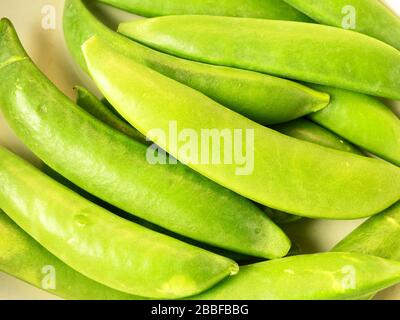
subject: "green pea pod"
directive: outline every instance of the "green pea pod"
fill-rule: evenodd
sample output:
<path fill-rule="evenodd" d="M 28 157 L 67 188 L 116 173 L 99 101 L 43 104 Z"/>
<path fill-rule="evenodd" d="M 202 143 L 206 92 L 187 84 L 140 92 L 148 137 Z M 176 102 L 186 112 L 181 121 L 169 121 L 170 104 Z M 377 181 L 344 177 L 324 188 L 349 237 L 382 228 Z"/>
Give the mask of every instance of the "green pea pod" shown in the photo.
<path fill-rule="evenodd" d="M 362 155 L 360 151 L 352 145 L 331 132 L 316 124 L 305 119 L 297 119 L 287 123 L 274 126 L 273 129 L 292 137 L 335 149 Z M 81 92 L 81 96 L 87 99 L 84 100 L 78 99 L 77 103 L 87 103 L 86 108 L 89 109 L 101 110 L 105 109 L 107 114 L 111 113 L 113 120 L 107 123 L 117 129 L 118 129 L 120 120 L 91 93 L 86 89 L 77 87 L 77 93 Z M 276 224 L 285 224 L 294 222 L 302 218 L 301 217 L 293 215 L 277 210 L 264 207 L 264 211 Z M 94 116 L 97 116 L 98 112 L 94 112 Z M 123 126 L 126 126 L 126 122 L 123 121 Z"/>
<path fill-rule="evenodd" d="M 259 261 L 263 259 L 226 250 L 216 247 L 188 238 L 165 229 L 147 221 L 139 218 L 123 211 L 90 194 L 84 190 L 78 187 L 69 181 L 46 165 L 44 164 L 41 169 L 41 171 L 54 180 L 70 189 L 90 201 L 115 214 L 125 219 L 138 224 L 146 228 L 182 241 L 192 245 L 228 258 L 242 264 L 247 264 Z M 293 247 L 289 250 L 292 251 Z"/>
<path fill-rule="evenodd" d="M 363 217 L 378 213 L 398 200 L 400 196 L 400 169 L 384 161 L 360 156 L 319 146 L 315 144 L 288 137 L 251 121 L 244 117 L 222 106 L 200 93 L 160 74 L 121 55 L 95 36 L 84 44 L 83 49 L 92 77 L 103 94 L 125 119 L 162 148 L 184 163 L 206 176 L 240 194 L 266 206 L 297 215 L 318 218 L 349 219 Z M 213 144 L 211 152 L 205 131 L 207 129 L 220 139 L 223 132 L 225 141 L 224 145 Z M 233 152 L 235 159 L 229 157 Z M 231 140 L 225 137 L 230 134 Z M 226 153 L 226 158 L 220 157 Z M 215 155 L 220 155 L 216 160 Z"/>
<path fill-rule="evenodd" d="M 113 108 L 106 99 L 102 98 L 103 102 L 99 100 L 95 95 L 84 88 L 76 86 L 78 97 L 77 104 L 79 105 L 83 104 L 86 110 L 93 110 L 92 115 L 101 119 L 112 127 L 124 133 L 125 130 L 120 130 L 120 121 L 123 124 L 122 129 L 126 126 L 130 127 L 131 126 L 114 114 L 115 113 L 109 109 Z M 283 212 L 266 207 L 262 207 L 264 211 L 271 220 L 278 224 L 287 224 L 301 219 L 301 217 L 293 215 Z M 291 131 L 287 130 L 285 134 L 292 135 L 290 134 L 296 135 L 297 131 L 294 125 Z M 248 257 L 235 256 L 235 261 L 244 261 L 248 260 Z M 310 126 L 311 130 L 317 127 L 323 132 L 327 131 L 315 124 Z M 228 255 L 224 252 L 215 252 L 225 256 L 232 258 L 232 253 L 228 253 Z M 282 125 L 288 128 L 293 126 L 295 121 Z M 313 135 L 317 136 L 319 132 L 312 132 L 308 135 L 304 135 L 306 138 Z M 51 169 L 49 170 L 50 176 L 54 175 Z M 304 128 L 305 131 L 310 128 Z M 85 98 L 80 100 L 79 97 Z M 107 117 L 103 116 L 103 112 Z M 303 120 L 304 122 L 308 122 L 307 120 Z M 89 195 L 85 195 L 86 199 Z M 60 179 L 59 176 L 56 180 Z M 298 138 L 302 140 L 302 137 Z M 216 251 L 212 250 L 208 250 L 211 251 Z"/>
<path fill-rule="evenodd" d="M 367 220 L 338 243 L 332 250 L 338 252 L 353 252 L 372 255 L 387 259 L 400 261 L 400 245 L 399 241 L 400 237 L 400 203 L 397 203 L 390 208 L 379 214 Z M 372 299 L 375 293 L 365 297 L 365 299 Z"/>
<path fill-rule="evenodd" d="M 291 246 L 286 236 L 262 211 L 249 201 L 203 177 L 180 163 L 172 164 L 152 164 L 155 157 L 153 150 L 102 123 L 74 104 L 58 90 L 37 68 L 25 53 L 10 22 L 4 19 L 0 24 L 0 107 L 6 120 L 16 133 L 34 153 L 53 169 L 78 186 L 101 199 L 125 211 L 176 233 L 214 246 L 249 255 L 266 258 L 277 258 L 285 255 Z M 165 159 L 160 155 L 156 160 Z"/>
<path fill-rule="evenodd" d="M 327 128 L 358 146 L 380 157 L 397 165 L 400 165 L 400 120 L 385 104 L 372 97 L 344 90 L 321 86 L 315 86 L 319 89 L 328 92 L 331 96 L 331 101 L 327 108 L 309 116 L 312 120 Z"/>
<path fill-rule="evenodd" d="M 274 126 L 272 128 L 286 135 L 302 140 L 307 141 L 331 148 L 360 155 L 363 153 L 351 144 L 341 138 L 330 131 L 312 122 L 305 119 L 297 119 L 290 122 Z"/>
<path fill-rule="evenodd" d="M 287 3 L 307 15 L 314 20 L 320 23 L 333 26 L 357 31 L 378 39 L 389 44 L 400 50 L 400 18 L 386 6 L 382 1 L 372 0 L 283 0 Z"/>
<path fill-rule="evenodd" d="M 314 143 L 322 146 L 356 154 L 363 155 L 363 153 L 351 144 L 341 138 L 330 131 L 312 122 L 305 119 L 297 119 L 290 122 L 273 126 L 272 129 L 294 138 Z M 301 217 L 276 210 L 266 208 L 264 210 L 273 221 L 278 224 L 285 224 L 294 222 L 299 220 Z"/>
<path fill-rule="evenodd" d="M 362 34 L 328 26 L 307 23 L 241 18 L 202 16 L 168 16 L 141 20 L 120 24 L 119 32 L 156 49 L 182 57 L 213 64 L 234 67 L 262 72 L 287 78 L 336 87 L 387 98 L 400 99 L 400 51 L 380 41 Z"/>
<path fill-rule="evenodd" d="M 155 298 L 179 298 L 202 292 L 230 274 L 235 274 L 238 270 L 236 263 L 231 260 L 150 230 L 114 215 L 108 211 L 90 202 L 56 182 L 32 166 L 5 149 L 0 147 L 0 206 L 16 223 L 49 251 L 74 269 L 92 279 L 117 290 L 137 295 Z"/>
<path fill-rule="evenodd" d="M 239 274 L 226 280 L 202 294 L 194 297 L 195 299 L 216 300 L 307 300 L 356 299 L 391 286 L 400 282 L 400 263 L 372 256 L 355 253 L 325 253 L 295 256 L 272 261 L 263 262 L 242 267 Z"/>
<path fill-rule="evenodd" d="M 81 45 L 94 34 L 108 42 L 114 49 L 132 59 L 184 84 L 190 86 L 229 108 L 265 125 L 286 122 L 322 109 L 329 103 L 329 95 L 321 93 L 294 82 L 253 72 L 224 67 L 214 66 L 181 59 L 161 53 L 129 40 L 107 28 L 94 17 L 81 0 L 66 0 L 64 14 L 64 32 L 67 44 L 76 61 L 85 69 L 86 68 L 81 49 Z"/>
<path fill-rule="evenodd" d="M 308 22 L 312 20 L 297 10 L 287 4 L 281 0 L 223 0 L 218 2 L 218 4 L 209 1 L 199 0 L 167 0 L 153 0 L 149 1 L 137 0 L 100 0 L 100 2 L 140 15 L 149 17 L 169 15 L 202 14 L 206 15 L 227 16 L 254 17 L 268 19 L 303 21 Z"/>
<path fill-rule="evenodd" d="M 373 255 L 388 259 L 400 261 L 400 203 L 398 203 L 381 213 L 369 219 L 357 228 L 341 241 L 332 249 L 333 251 L 350 252 L 355 252 Z"/>
<path fill-rule="evenodd" d="M 95 95 L 84 88 L 76 86 L 77 92 L 81 91 L 81 96 L 85 97 L 84 102 L 80 99 L 77 100 L 78 105 L 83 102 L 86 103 L 85 109 L 103 111 L 105 108 L 107 116 L 104 120 L 112 127 L 118 130 L 118 125 L 120 121 L 123 121 L 124 125 L 130 126 L 125 120 L 119 120 L 110 109 L 113 108 L 104 97 L 101 102 Z M 168 233 L 167 230 L 157 230 L 154 226 L 150 226 L 140 221 L 139 223 L 144 226 L 151 229 L 171 236 L 194 245 L 232 259 L 238 262 L 248 264 L 249 261 L 253 262 L 254 258 L 241 255 L 237 253 L 228 252 L 222 249 L 207 246 L 203 244 L 183 238 L 178 235 Z M 284 224 L 293 222 L 301 219 L 301 217 L 264 207 L 263 210 L 271 220 L 278 224 Z M 49 168 L 45 167 L 45 173 L 49 175 L 54 179 L 70 187 L 71 189 L 71 184 L 59 175 Z M 91 195 L 81 190 L 77 192 L 89 199 L 93 202 L 99 199 L 91 199 Z M 289 253 L 297 249 L 294 248 L 295 244 L 293 244 Z M 113 120 L 108 122 L 108 116 L 112 116 Z M 97 117 L 99 113 L 97 111 L 92 114 Z M 104 207 L 103 203 L 98 204 Z M 72 186 L 72 188 L 76 188 L 76 186 Z M 113 212 L 115 210 L 109 210 Z"/>
<path fill-rule="evenodd" d="M 148 143 L 143 135 L 130 125 L 121 119 L 117 116 L 94 96 L 93 94 L 86 89 L 80 86 L 74 86 L 77 93 L 77 104 L 93 116 L 114 128 L 128 136 L 139 141 L 143 143 Z"/>
<path fill-rule="evenodd" d="M 7 273 L 28 283 L 65 299 L 90 300 L 129 300 L 146 299 L 141 297 L 127 294 L 107 287 L 84 276 L 73 269 L 53 255 L 38 243 L 13 222 L 5 213 L 0 210 L 0 271 Z M 54 271 L 54 287 L 44 281 L 46 276 L 50 271 Z"/>

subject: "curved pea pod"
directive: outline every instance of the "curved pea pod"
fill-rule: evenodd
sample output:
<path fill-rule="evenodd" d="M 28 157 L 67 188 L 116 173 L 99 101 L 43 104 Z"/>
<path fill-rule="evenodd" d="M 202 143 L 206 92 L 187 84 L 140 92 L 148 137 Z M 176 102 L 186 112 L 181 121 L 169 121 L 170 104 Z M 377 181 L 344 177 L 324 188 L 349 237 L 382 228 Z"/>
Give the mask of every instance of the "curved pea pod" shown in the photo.
<path fill-rule="evenodd" d="M 233 261 L 153 231 L 116 216 L 102 208 L 90 202 L 51 179 L 24 161 L 3 148 L 0 148 L 0 207 L 23 229 L 53 254 L 77 271 L 94 280 L 115 289 L 132 294 L 156 298 L 176 298 L 189 296 L 203 291 L 227 276 L 238 271 L 237 265 Z"/>
<path fill-rule="evenodd" d="M 331 101 L 327 108 L 309 116 L 312 120 L 325 127 L 358 146 L 380 157 L 397 165 L 400 165 L 400 120 L 385 104 L 372 97 L 344 90 L 321 86 L 315 86 L 319 89 L 328 92 L 331 96 Z"/>
<path fill-rule="evenodd" d="M 204 249 L 218 254 L 227 257 L 240 263 L 247 263 L 257 261 L 257 258 L 251 257 L 219 248 L 209 246 L 178 235 L 145 222 L 145 221 L 134 221 L 146 227 L 155 231 L 169 235 L 183 241 Z M 110 109 L 115 110 L 104 97 L 101 101 L 92 93 L 86 89 L 78 86 L 78 91 L 81 90 L 85 98 L 91 97 L 89 99 L 85 99 L 84 103 L 87 104 L 85 108 L 103 111 L 104 109 L 108 110 L 107 115 L 111 112 L 115 121 L 109 121 L 106 119 L 108 125 L 118 130 L 118 126 L 114 126 L 119 123 L 114 117 L 120 118 L 114 115 L 114 111 L 110 111 Z M 269 208 L 263 207 L 263 211 L 273 221 L 278 224 L 283 223 L 288 223 L 299 219 L 301 218 L 282 212 L 278 212 Z M 70 188 L 77 188 L 68 181 L 67 181 L 57 173 L 45 165 L 44 172 L 54 179 Z M 106 204 L 81 190 L 77 190 L 77 192 L 86 198 L 108 209 Z M 123 124 L 130 126 L 128 123 L 123 120 Z M 84 101 L 77 99 L 78 104 Z M 99 112 L 94 112 L 93 115 L 97 116 Z M 111 208 L 110 211 L 115 212 L 115 208 Z M 290 251 L 294 251 L 293 243 Z"/>
<path fill-rule="evenodd" d="M 65 299 L 82 300 L 136 300 L 145 298 L 124 293 L 105 286 L 86 277 L 70 267 L 53 255 L 31 237 L 13 222 L 5 213 L 0 210 L 0 271 L 4 272 L 21 280 Z M 43 286 L 44 277 L 54 270 L 55 274 L 55 281 L 54 286 L 49 285 Z"/>
<path fill-rule="evenodd" d="M 329 103 L 329 95 L 317 91 L 291 81 L 254 72 L 205 64 L 178 58 L 164 54 L 141 45 L 122 36 L 110 30 L 95 18 L 81 0 L 66 0 L 63 21 L 66 41 L 73 56 L 83 69 L 87 70 L 81 50 L 81 45 L 94 34 L 108 42 L 113 48 L 122 54 L 173 79 L 191 87 L 203 93 L 218 102 L 252 119 L 265 125 L 286 122 L 322 109 Z"/>
<path fill-rule="evenodd" d="M 379 214 L 369 219 L 357 228 L 337 244 L 332 250 L 334 251 L 351 252 L 355 252 L 373 255 L 388 259 L 400 261 L 400 203 L 397 203 L 390 208 Z"/>
<path fill-rule="evenodd" d="M 294 138 L 314 143 L 323 146 L 334 149 L 361 155 L 364 154 L 355 147 L 330 131 L 312 122 L 305 119 L 297 119 L 286 123 L 273 126 L 272 129 Z M 268 208 L 263 209 L 273 221 L 278 224 L 285 224 L 294 222 L 300 219 L 301 217 L 289 214 L 278 210 L 275 210 Z"/>
<path fill-rule="evenodd" d="M 140 42 L 162 51 L 181 57 L 208 63 L 262 72 L 287 78 L 336 87 L 387 98 L 400 99 L 400 51 L 378 40 L 352 31 L 316 24 L 256 19 L 204 16 L 168 16 L 148 19 L 143 19 L 121 24 L 119 28 L 120 32 Z"/>
<path fill-rule="evenodd" d="M 383 259 L 378 257 L 354 253 L 338 253 L 324 253 L 289 257 L 273 261 L 269 261 L 241 267 L 239 274 L 224 281 L 200 295 L 195 296 L 194 299 L 217 300 L 315 300 L 350 299 L 367 295 L 400 282 L 400 263 L 395 261 Z"/>
<path fill-rule="evenodd" d="M 97 37 L 93 37 L 84 44 L 83 49 L 92 77 L 103 94 L 125 119 L 158 145 L 176 158 L 209 178 L 254 201 L 272 208 L 302 216 L 321 218 L 348 219 L 363 217 L 378 213 L 398 200 L 400 196 L 400 169 L 382 160 L 368 158 L 323 147 L 286 136 L 256 123 L 222 106 L 200 93 L 160 74 L 119 54 Z M 210 144 L 207 134 L 220 139 L 223 132 L 224 144 Z"/>
<path fill-rule="evenodd" d="M 322 1 L 318 0 L 283 0 L 287 3 L 307 15 L 314 20 L 320 23 L 337 27 L 349 29 L 371 36 L 389 44 L 400 50 L 400 18 L 386 6 L 382 1 L 372 0 L 326 0 Z"/>
<path fill-rule="evenodd" d="M 137 0 L 100 0 L 100 2 L 143 16 L 152 17 L 156 16 L 175 15 L 197 14 L 223 16 L 244 17 L 254 17 L 258 18 L 282 20 L 304 21 L 307 22 L 312 20 L 308 17 L 281 0 L 226 0 L 220 1 L 216 4 L 208 1 L 200 0 L 193 0 L 189 1 L 185 0 L 153 0 L 149 1 Z"/>
<path fill-rule="evenodd" d="M 111 111 L 109 110 L 114 107 L 112 107 L 107 100 L 103 98 L 101 102 L 95 95 L 86 89 L 81 87 L 77 86 L 78 98 L 77 103 L 78 105 L 83 104 L 85 109 L 94 110 L 92 114 L 96 117 L 100 114 L 99 120 L 100 118 L 103 118 L 106 123 L 110 126 L 124 133 L 125 130 L 119 130 L 119 123 L 122 121 L 124 128 L 127 124 L 128 128 L 130 125 L 123 121 Z M 287 213 L 272 209 L 267 207 L 263 207 L 263 210 L 272 221 L 278 224 L 285 224 L 293 222 L 301 219 L 301 217 L 292 215 Z M 244 257 L 236 254 L 233 260 L 238 261 L 245 261 L 249 260 L 248 257 Z M 220 252 L 213 251 L 222 255 L 232 258 L 232 253 Z M 107 117 L 102 117 L 103 110 L 105 110 L 104 113 L 107 114 Z M 51 176 L 55 174 L 50 170 Z M 78 97 L 83 97 L 83 100 Z M 322 131 L 326 130 L 321 128 Z M 314 124 L 314 126 L 319 126 Z"/>
<path fill-rule="evenodd" d="M 284 233 L 258 208 L 250 201 L 198 174 L 180 163 L 170 164 L 154 163 L 154 150 L 130 138 L 96 119 L 74 104 L 57 89 L 37 68 L 28 57 L 19 42 L 10 22 L 3 19 L 0 24 L 0 108 L 9 125 L 31 150 L 49 166 L 76 185 L 103 200 L 125 211 L 183 236 L 231 251 L 264 258 L 274 258 L 284 256 L 290 248 L 290 242 Z M 161 154 L 156 160 L 164 160 Z"/>
<path fill-rule="evenodd" d="M 77 104 L 93 116 L 114 128 L 128 136 L 139 141 L 139 142 L 146 143 L 146 139 L 143 135 L 130 125 L 116 115 L 109 109 L 99 100 L 90 92 L 86 89 L 80 86 L 76 86 L 75 89 L 77 93 Z"/>
<path fill-rule="evenodd" d="M 353 252 L 372 255 L 393 260 L 400 261 L 400 203 L 397 203 L 390 208 L 375 216 L 370 218 L 354 230 L 337 244 L 332 250 L 338 252 Z M 365 299 L 371 299 L 375 294 L 374 292 L 373 294 L 366 296 Z"/>
<path fill-rule="evenodd" d="M 332 132 L 312 122 L 305 119 L 297 119 L 290 122 L 274 126 L 271 128 L 286 135 L 302 140 L 318 144 L 319 145 L 334 149 L 352 153 L 360 155 L 363 155 L 362 152 L 355 147 L 354 146 Z"/>

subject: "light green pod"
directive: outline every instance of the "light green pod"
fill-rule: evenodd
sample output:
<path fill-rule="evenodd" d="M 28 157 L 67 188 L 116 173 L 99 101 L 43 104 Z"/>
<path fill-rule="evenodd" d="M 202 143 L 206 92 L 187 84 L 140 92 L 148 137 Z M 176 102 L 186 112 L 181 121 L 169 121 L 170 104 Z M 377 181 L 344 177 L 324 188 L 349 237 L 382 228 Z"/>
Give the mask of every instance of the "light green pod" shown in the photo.
<path fill-rule="evenodd" d="M 353 252 L 372 255 L 383 258 L 393 260 L 400 261 L 400 203 L 397 203 L 383 212 L 375 216 L 370 218 L 354 230 L 337 244 L 331 251 L 342 252 Z M 365 297 L 365 299 L 372 299 L 376 292 Z"/>
<path fill-rule="evenodd" d="M 332 249 L 333 251 L 350 252 L 355 252 L 373 255 L 388 259 L 400 261 L 400 203 L 398 203 L 381 213 L 369 219 L 357 228 L 342 240 Z"/>
<path fill-rule="evenodd" d="M 319 89 L 328 92 L 331 96 L 331 102 L 327 108 L 309 116 L 312 120 L 325 127 L 358 146 L 380 157 L 397 165 L 400 165 L 400 120 L 388 107 L 378 100 L 372 97 L 344 90 L 321 86 L 315 86 Z"/>
<path fill-rule="evenodd" d="M 178 56 L 212 64 L 221 65 L 262 72 L 287 78 L 336 87 L 387 98 L 400 99 L 400 51 L 380 41 L 362 34 L 328 26 L 307 23 L 241 18 L 202 16 L 169 16 L 147 19 L 143 19 L 120 24 L 119 32 L 159 50 Z"/>
<path fill-rule="evenodd" d="M 146 143 L 146 139 L 143 135 L 130 125 L 116 115 L 102 103 L 90 92 L 86 88 L 79 86 L 74 86 L 77 93 L 77 99 L 76 103 L 85 110 L 93 116 L 114 128 L 128 136 L 139 141 L 139 142 Z"/>
<path fill-rule="evenodd" d="M 99 119 L 103 118 L 106 123 L 112 127 L 124 133 L 125 130 L 119 130 L 120 122 L 123 124 L 122 129 L 126 126 L 131 127 L 129 124 L 114 114 L 113 108 L 104 97 L 101 101 L 89 91 L 87 89 L 77 86 L 78 97 L 77 104 L 83 103 L 85 109 L 95 111 L 91 114 L 96 117 L 99 115 Z M 263 210 L 271 220 L 278 224 L 284 224 L 293 222 L 302 218 L 300 217 L 266 207 L 264 207 Z M 315 140 L 324 142 L 324 139 L 319 139 L 318 134 L 320 129 L 323 133 L 328 130 L 322 128 L 315 124 L 307 128 L 302 127 L 305 131 L 309 130 L 308 135 L 304 133 L 304 140 L 315 135 Z M 283 132 L 290 136 L 298 136 L 299 140 L 303 138 L 302 135 L 297 135 L 298 129 L 293 120 L 292 122 L 282 125 L 283 127 L 287 127 L 287 132 Z M 242 257 L 237 254 L 233 260 L 238 261 L 248 260 L 248 257 Z M 232 258 L 232 253 L 220 252 L 215 252 L 228 257 Z M 53 176 L 55 174 L 51 169 L 47 168 Z M 318 127 L 319 130 L 315 131 L 313 126 Z M 104 113 L 108 117 L 102 116 L 105 109 Z M 144 138 L 137 130 L 136 132 L 140 135 Z M 312 123 L 306 120 L 301 121 Z M 334 134 L 331 136 L 338 138 Z M 85 99 L 79 99 L 80 96 Z"/>
<path fill-rule="evenodd" d="M 84 44 L 83 49 L 90 73 L 103 94 L 125 119 L 162 148 L 184 163 L 206 176 L 240 194 L 268 207 L 303 216 L 319 218 L 348 219 L 363 217 L 378 213 L 398 200 L 400 196 L 400 169 L 386 162 L 331 149 L 289 137 L 262 126 L 222 106 L 200 93 L 160 74 L 117 53 L 95 36 Z M 224 135 L 225 145 L 208 145 L 204 130 L 208 129 L 217 135 L 230 134 L 231 141 Z M 228 155 L 234 153 L 236 159 L 220 156 L 225 153 Z M 237 153 L 244 155 L 244 159 L 237 160 Z"/>
<path fill-rule="evenodd" d="M 147 299 L 141 297 L 128 294 L 112 289 L 90 279 L 79 273 L 70 267 L 53 255 L 38 243 L 12 221 L 5 213 L 0 210 L 0 271 L 4 272 L 43 290 L 45 290 L 62 298 L 77 300 L 128 300 Z M 54 288 L 47 286 L 43 287 L 43 282 L 44 278 L 50 269 L 56 272 L 55 284 Z"/>
<path fill-rule="evenodd" d="M 303 119 L 298 119 L 282 124 L 273 126 L 272 129 L 294 138 L 314 143 L 323 146 L 334 149 L 361 155 L 363 155 L 362 152 L 352 145 L 330 131 L 312 122 L 302 118 Z M 294 222 L 299 220 L 301 217 L 289 214 L 278 210 L 270 209 L 266 207 L 264 210 L 273 221 L 278 224 L 285 224 Z"/>
<path fill-rule="evenodd" d="M 155 232 L 121 218 L 90 202 L 48 177 L 32 166 L 0 146 L 0 207 L 23 229 L 58 258 L 79 272 L 92 279 L 117 290 L 137 295 L 155 298 L 179 298 L 202 292 L 227 276 L 238 272 L 238 267 L 234 261 Z"/>
<path fill-rule="evenodd" d="M 153 149 L 128 137 L 98 120 L 74 104 L 53 85 L 35 66 L 24 51 L 10 22 L 4 19 L 0 23 L 0 108 L 7 122 L 28 147 L 49 166 L 76 185 L 103 200 L 125 211 L 183 236 L 231 251 L 264 258 L 276 258 L 286 255 L 290 247 L 290 242 L 284 233 L 258 208 L 250 201 L 198 174 L 180 163 L 170 164 L 156 163 L 165 160 L 163 154 L 156 155 Z"/>
<path fill-rule="evenodd" d="M 378 39 L 389 44 L 400 50 L 400 18 L 392 11 L 380 0 L 288 0 L 284 1 L 305 14 L 317 22 L 324 24 L 357 31 Z"/>
<path fill-rule="evenodd" d="M 271 128 L 284 134 L 298 139 L 315 143 L 322 146 L 356 154 L 363 155 L 362 152 L 355 147 L 354 146 L 332 132 L 312 122 L 305 119 L 297 119 L 290 122 L 274 126 Z"/>
<path fill-rule="evenodd" d="M 167 55 L 143 46 L 112 31 L 106 27 L 94 17 L 81 0 L 66 0 L 63 19 L 65 39 L 72 54 L 82 68 L 87 69 L 80 46 L 93 35 L 97 35 L 108 43 L 116 50 L 122 54 L 173 79 L 202 92 L 214 100 L 237 112 L 241 113 L 254 120 L 265 125 L 286 122 L 322 109 L 329 103 L 329 95 L 314 90 L 294 82 L 254 72 L 205 64 L 186 60 Z"/>
<path fill-rule="evenodd" d="M 398 262 L 377 257 L 355 253 L 335 253 L 325 253 L 295 256 L 272 261 L 263 262 L 242 267 L 239 274 L 224 281 L 202 294 L 194 297 L 194 299 L 215 300 L 309 300 L 357 299 L 361 296 L 367 295 L 391 286 L 400 282 L 400 263 Z"/>
<path fill-rule="evenodd" d="M 148 1 L 138 0 L 100 0 L 100 2 L 140 15 L 149 17 L 171 15 L 180 15 L 193 14 L 240 17 L 252 17 L 268 19 L 303 21 L 307 22 L 312 20 L 308 17 L 281 0 L 221 0 L 217 5 L 214 1 L 200 0 L 152 0 Z"/>

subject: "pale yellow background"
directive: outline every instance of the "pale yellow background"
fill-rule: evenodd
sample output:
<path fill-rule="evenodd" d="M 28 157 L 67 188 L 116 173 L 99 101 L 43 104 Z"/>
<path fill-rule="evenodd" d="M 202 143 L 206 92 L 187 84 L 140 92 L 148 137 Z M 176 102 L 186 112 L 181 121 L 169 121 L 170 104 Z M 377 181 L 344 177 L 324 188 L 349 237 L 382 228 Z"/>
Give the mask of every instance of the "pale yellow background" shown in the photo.
<path fill-rule="evenodd" d="M 79 70 L 78 66 L 72 61 L 64 42 L 62 28 L 62 22 L 63 0 L 0 0 L 0 16 L 9 18 L 14 24 L 24 46 L 34 61 L 40 68 L 64 93 L 73 98 L 72 87 L 76 84 L 82 84 L 90 88 L 95 89 L 89 78 Z M 292 225 L 289 231 L 293 238 L 297 240 L 307 252 L 327 251 L 361 222 L 359 221 L 314 221 L 306 220 Z M 55 299 L 56 297 L 31 286 L 0 272 L 0 299 Z M 0 144 L 5 145 L 31 161 L 37 161 L 15 137 L 0 115 Z M 109 7 L 98 5 L 98 12 L 105 18 L 110 25 L 117 25 L 118 21 L 133 19 L 134 16 Z M 47 5 L 53 5 L 56 9 L 56 17 L 57 25 L 55 30 L 46 30 L 42 29 L 43 8 Z M 378 297 L 384 299 L 400 299 L 400 286 L 382 292 Z M 400 0 L 386 0 L 396 11 L 400 14 Z"/>

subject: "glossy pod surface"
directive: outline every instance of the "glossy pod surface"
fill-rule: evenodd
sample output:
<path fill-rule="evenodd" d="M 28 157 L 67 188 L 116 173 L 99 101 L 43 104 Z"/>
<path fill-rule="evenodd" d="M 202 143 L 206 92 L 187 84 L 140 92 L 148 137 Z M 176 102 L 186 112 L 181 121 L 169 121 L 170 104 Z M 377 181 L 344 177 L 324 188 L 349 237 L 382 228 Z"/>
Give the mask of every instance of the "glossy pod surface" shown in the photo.
<path fill-rule="evenodd" d="M 83 47 L 91 74 L 102 93 L 125 119 L 165 150 L 204 175 L 244 196 L 264 205 L 287 212 L 310 217 L 348 219 L 372 215 L 378 213 L 398 200 L 400 196 L 400 169 L 381 160 L 367 158 L 323 147 L 288 137 L 277 132 L 257 124 L 234 112 L 220 105 L 198 92 L 118 54 L 98 38 L 92 37 Z M 205 161 L 197 161 L 195 152 L 181 152 L 181 147 L 188 143 L 187 139 L 174 140 L 173 135 L 189 128 L 196 137 L 201 137 L 203 129 L 212 128 L 220 131 L 239 128 L 246 138 L 232 143 L 231 148 L 237 148 L 245 153 L 248 161 L 244 164 L 222 161 L 216 165 L 211 162 L 208 150 L 200 150 L 198 154 L 204 151 Z M 158 134 L 160 130 L 164 133 L 164 137 Z M 221 146 L 216 152 L 222 152 Z M 247 134 L 253 138 L 247 138 Z"/>
<path fill-rule="evenodd" d="M 310 119 L 327 128 L 358 146 L 380 157 L 397 165 L 400 165 L 400 120 L 388 107 L 378 100 L 372 97 L 340 89 L 321 86 L 315 86 L 319 89 L 328 92 L 331 96 L 331 102 L 325 109 L 310 115 Z"/>
<path fill-rule="evenodd" d="M 286 122 L 291 120 L 319 110 L 326 106 L 329 101 L 329 96 L 294 82 L 254 72 L 200 63 L 174 57 L 158 52 L 126 38 L 109 29 L 96 19 L 81 0 L 66 0 L 63 20 L 65 37 L 69 48 L 76 61 L 86 70 L 86 66 L 80 46 L 93 35 L 97 35 L 108 43 L 116 50 L 124 55 L 165 75 L 202 92 L 220 103 L 262 124 L 272 124 Z"/>
<path fill-rule="evenodd" d="M 308 120 L 304 119 L 297 119 L 290 122 L 274 126 L 271 128 L 291 137 L 310 142 L 323 146 L 334 149 L 352 153 L 362 155 L 361 151 L 360 151 L 354 146 L 332 132 Z"/>
<path fill-rule="evenodd" d="M 348 28 L 381 40 L 400 50 L 400 18 L 386 6 L 382 1 L 372 0 L 283 0 L 304 13 L 314 20 L 320 23 L 337 27 Z"/>
<path fill-rule="evenodd" d="M 195 299 L 216 300 L 314 300 L 341 299 L 351 299 L 370 294 L 400 282 L 400 263 L 372 256 L 353 253 L 322 253 L 316 254 L 295 256 L 272 261 L 263 262 L 242 267 L 239 274 L 226 280 L 202 294 L 194 297 Z"/>
<path fill-rule="evenodd" d="M 32 63 L 21 46 L 11 25 L 7 20 L 2 20 L 0 27 L 0 107 L 8 123 L 29 148 L 50 167 L 81 188 L 125 211 L 184 236 L 219 247 L 244 254 L 270 258 L 282 257 L 289 251 L 290 243 L 286 236 L 262 211 L 249 201 L 205 178 L 181 164 L 152 164 L 148 159 L 148 148 L 94 118 L 73 103 L 59 91 L 55 87 Z"/>
<path fill-rule="evenodd" d="M 0 209 L 0 271 L 7 273 L 39 288 L 66 299 L 71 299 L 121 300 L 127 300 L 146 299 L 141 297 L 128 294 L 112 289 L 90 279 L 79 273 L 54 256 L 19 227 L 3 212 Z M 49 272 L 50 268 L 56 272 L 56 279 L 55 286 L 44 286 L 46 274 L 43 271 Z"/>
<path fill-rule="evenodd" d="M 178 56 L 208 63 L 252 70 L 313 83 L 326 85 L 393 99 L 400 99 L 400 52 L 387 44 L 359 33 L 332 27 L 307 23 L 241 18 L 202 16 L 169 16 L 147 19 L 143 19 L 121 24 L 119 28 L 120 32 L 138 41 L 165 52 Z"/>
<path fill-rule="evenodd" d="M 332 251 L 355 252 L 373 255 L 388 259 L 400 261 L 400 203 L 398 203 L 381 213 L 369 219 L 357 228 L 335 246 Z"/>
<path fill-rule="evenodd" d="M 217 4 L 212 1 L 198 0 L 153 0 L 149 1 L 137 0 L 101 0 L 99 1 L 133 13 L 148 17 L 170 15 L 200 14 L 210 15 L 225 16 L 254 17 L 268 19 L 306 21 L 312 21 L 309 18 L 281 0 L 222 0 Z"/>
<path fill-rule="evenodd" d="M 101 283 L 121 291 L 137 295 L 158 298 L 176 298 L 189 296 L 203 291 L 227 276 L 236 273 L 238 268 L 235 262 L 167 236 L 152 231 L 119 217 L 92 203 L 59 184 L 5 149 L 0 147 L 0 207 L 23 229 L 58 258 L 79 272 Z"/>
<path fill-rule="evenodd" d="M 140 142 L 145 143 L 147 139 L 143 135 L 123 120 L 118 117 L 90 92 L 86 89 L 80 86 L 76 86 L 75 89 L 77 93 L 77 98 L 76 103 L 85 110 L 93 116 L 128 136 Z"/>

